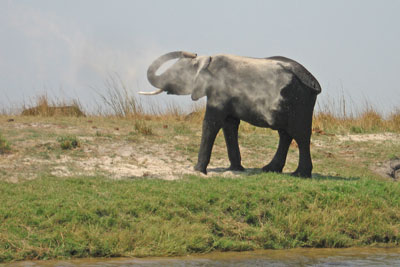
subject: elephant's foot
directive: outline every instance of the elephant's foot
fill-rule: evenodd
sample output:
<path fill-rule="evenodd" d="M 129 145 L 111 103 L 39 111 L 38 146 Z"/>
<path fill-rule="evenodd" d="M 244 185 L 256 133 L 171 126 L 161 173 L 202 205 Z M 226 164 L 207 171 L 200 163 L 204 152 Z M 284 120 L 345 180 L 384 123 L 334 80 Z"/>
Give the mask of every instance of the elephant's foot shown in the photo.
<path fill-rule="evenodd" d="M 271 172 L 282 173 L 283 167 L 270 163 L 269 164 L 263 167 L 262 170 L 264 172 Z"/>
<path fill-rule="evenodd" d="M 204 174 L 208 174 L 207 173 L 206 167 L 201 167 L 198 163 L 195 167 L 194 165 L 194 170 L 197 171 L 198 171 Z"/>
<path fill-rule="evenodd" d="M 228 169 L 228 170 L 233 171 L 245 171 L 245 168 L 241 165 L 231 165 Z"/>
<path fill-rule="evenodd" d="M 311 170 L 309 171 L 305 170 L 301 170 L 297 169 L 295 172 L 291 173 L 291 176 L 298 177 L 306 178 L 310 178 L 312 177 Z"/>

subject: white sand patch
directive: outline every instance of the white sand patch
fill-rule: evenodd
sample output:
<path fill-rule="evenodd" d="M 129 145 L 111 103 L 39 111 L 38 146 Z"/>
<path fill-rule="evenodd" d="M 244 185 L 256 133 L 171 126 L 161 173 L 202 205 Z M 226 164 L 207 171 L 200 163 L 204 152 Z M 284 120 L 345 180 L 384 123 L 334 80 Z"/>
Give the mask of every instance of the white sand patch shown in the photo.
<path fill-rule="evenodd" d="M 378 141 L 395 141 L 400 142 L 400 135 L 395 133 L 379 133 L 377 134 L 357 134 L 341 135 L 337 135 L 337 138 L 341 141 L 351 141 L 357 142 Z"/>

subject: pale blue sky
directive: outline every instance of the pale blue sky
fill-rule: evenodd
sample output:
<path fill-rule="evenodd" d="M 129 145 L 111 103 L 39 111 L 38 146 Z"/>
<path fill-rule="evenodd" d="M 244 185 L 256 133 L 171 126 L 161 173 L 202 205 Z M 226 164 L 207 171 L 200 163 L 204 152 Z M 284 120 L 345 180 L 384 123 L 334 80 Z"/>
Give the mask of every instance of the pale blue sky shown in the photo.
<path fill-rule="evenodd" d="M 168 51 L 183 50 L 203 54 L 227 53 L 255 57 L 282 55 L 295 59 L 308 68 L 320 82 L 323 91 L 318 101 L 328 101 L 343 94 L 360 106 L 366 99 L 384 113 L 400 106 L 399 72 L 400 68 L 400 1 L 322 1 L 318 0 L 312 1 L 207 1 L 151 1 L 49 0 L 13 1 L 1 0 L 0 5 L 0 108 L 12 103 L 29 102 L 30 98 L 45 91 L 54 96 L 80 97 L 84 105 L 90 105 L 95 95 L 91 88 L 96 86 L 100 91 L 107 74 L 117 72 L 133 92 L 153 89 L 146 79 L 146 68 L 155 58 Z M 186 106 L 190 101 L 189 97 L 172 97 L 163 94 L 154 98 L 162 101 L 172 99 Z"/>

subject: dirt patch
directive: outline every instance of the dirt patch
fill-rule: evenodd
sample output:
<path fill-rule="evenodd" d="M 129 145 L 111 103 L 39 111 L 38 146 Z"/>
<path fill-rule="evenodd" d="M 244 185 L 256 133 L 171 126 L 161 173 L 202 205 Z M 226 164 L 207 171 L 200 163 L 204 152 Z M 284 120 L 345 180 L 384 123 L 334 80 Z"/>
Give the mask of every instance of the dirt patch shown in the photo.
<path fill-rule="evenodd" d="M 13 153 L 0 158 L 0 179 L 15 182 L 37 178 L 39 174 L 47 173 L 59 177 L 68 177 L 86 175 L 90 176 L 101 175 L 115 179 L 138 178 L 155 178 L 169 180 L 179 179 L 188 174 L 202 175 L 192 169 L 198 157 L 193 153 L 189 154 L 175 147 L 189 142 L 190 138 L 186 136 L 175 136 L 166 143 L 162 144 L 156 143 L 157 139 L 140 136 L 135 137 L 133 141 L 128 139 L 130 133 L 120 133 L 120 129 L 109 136 L 100 136 L 92 129 L 83 129 L 90 132 L 82 132 L 81 128 L 73 126 L 67 126 L 62 129 L 51 123 L 33 122 L 35 123 L 16 123 L 9 127 L 19 131 L 19 138 L 13 142 Z M 217 175 L 231 177 L 242 175 L 244 173 L 228 171 L 220 166 L 229 166 L 228 158 L 225 156 L 220 158 L 214 157 L 208 169 L 208 177 Z M 80 142 L 80 147 L 68 150 L 61 149 L 57 140 L 58 136 L 71 133 L 77 136 Z"/>
<path fill-rule="evenodd" d="M 149 178 L 156 178 L 168 180 L 180 179 L 183 175 L 190 174 L 194 174 L 199 175 L 199 173 L 193 170 L 194 163 L 192 159 L 184 156 L 169 145 L 155 145 L 150 143 L 132 144 L 127 144 L 123 142 L 115 142 L 105 146 L 91 148 L 91 151 L 97 151 L 98 157 L 90 157 L 77 161 L 72 158 L 65 159 L 59 164 L 72 164 L 76 166 L 72 169 L 80 170 L 80 174 L 85 174 L 94 175 L 98 172 L 108 176 L 113 179 L 134 178 L 144 177 Z M 209 175 L 215 175 L 232 176 L 239 175 L 238 173 L 229 171 L 223 168 L 216 168 L 210 164 Z M 221 161 L 214 162 L 220 166 Z M 65 172 L 68 177 L 72 174 Z M 223 162 L 227 165 L 229 163 Z M 53 172 L 55 175 L 57 172 Z"/>
<path fill-rule="evenodd" d="M 134 121 L 102 118 L 81 119 L 17 117 L 12 123 L 5 123 L 1 125 L 2 134 L 11 146 L 11 153 L 0 156 L 0 179 L 15 182 L 32 179 L 48 174 L 58 177 L 91 176 L 103 176 L 115 179 L 153 178 L 170 180 L 179 179 L 188 174 L 203 175 L 193 170 L 193 166 L 196 164 L 201 132 L 201 124 L 190 124 L 179 121 L 145 121 L 145 126 L 151 128 L 151 135 L 136 130 Z M 388 158 L 399 157 L 400 135 L 392 133 L 376 133 L 378 134 L 326 135 L 319 134 L 313 135 L 311 147 L 313 155 L 314 171 L 323 174 L 341 173 L 341 176 L 354 175 L 354 168 L 368 169 L 368 175 L 390 177 L 398 179 L 397 173 L 390 175 L 392 169 L 385 163 Z M 242 163 L 247 172 L 233 172 L 225 169 L 230 165 L 222 132 L 218 135 L 213 150 L 207 176 L 241 177 L 261 172 L 261 168 L 271 160 L 276 150 L 278 139 L 276 132 L 268 132 L 268 130 L 258 128 L 253 131 L 241 131 L 239 140 L 242 157 Z M 284 173 L 295 171 L 298 163 L 298 147 L 290 146 Z M 72 149 L 61 149 L 59 141 L 62 136 L 75 136 L 79 141 L 80 146 Z"/>

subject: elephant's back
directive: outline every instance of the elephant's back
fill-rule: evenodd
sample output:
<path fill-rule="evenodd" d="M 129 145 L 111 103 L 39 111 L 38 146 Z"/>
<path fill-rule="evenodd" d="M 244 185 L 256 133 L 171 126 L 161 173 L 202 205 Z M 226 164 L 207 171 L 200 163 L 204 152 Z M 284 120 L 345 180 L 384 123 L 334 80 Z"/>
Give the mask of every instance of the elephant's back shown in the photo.
<path fill-rule="evenodd" d="M 245 57 L 233 55 L 214 55 L 212 58 L 214 68 L 217 72 L 221 70 L 224 74 L 223 77 L 227 77 L 229 73 L 234 73 L 238 75 L 238 79 L 254 78 L 252 76 L 263 75 L 269 80 L 285 78 L 286 79 L 288 75 L 284 75 L 282 71 L 295 76 L 305 85 L 312 90 L 315 94 L 319 94 L 321 91 L 321 86 L 317 80 L 304 66 L 292 59 L 281 56 L 276 56 L 265 58 L 259 58 Z"/>

